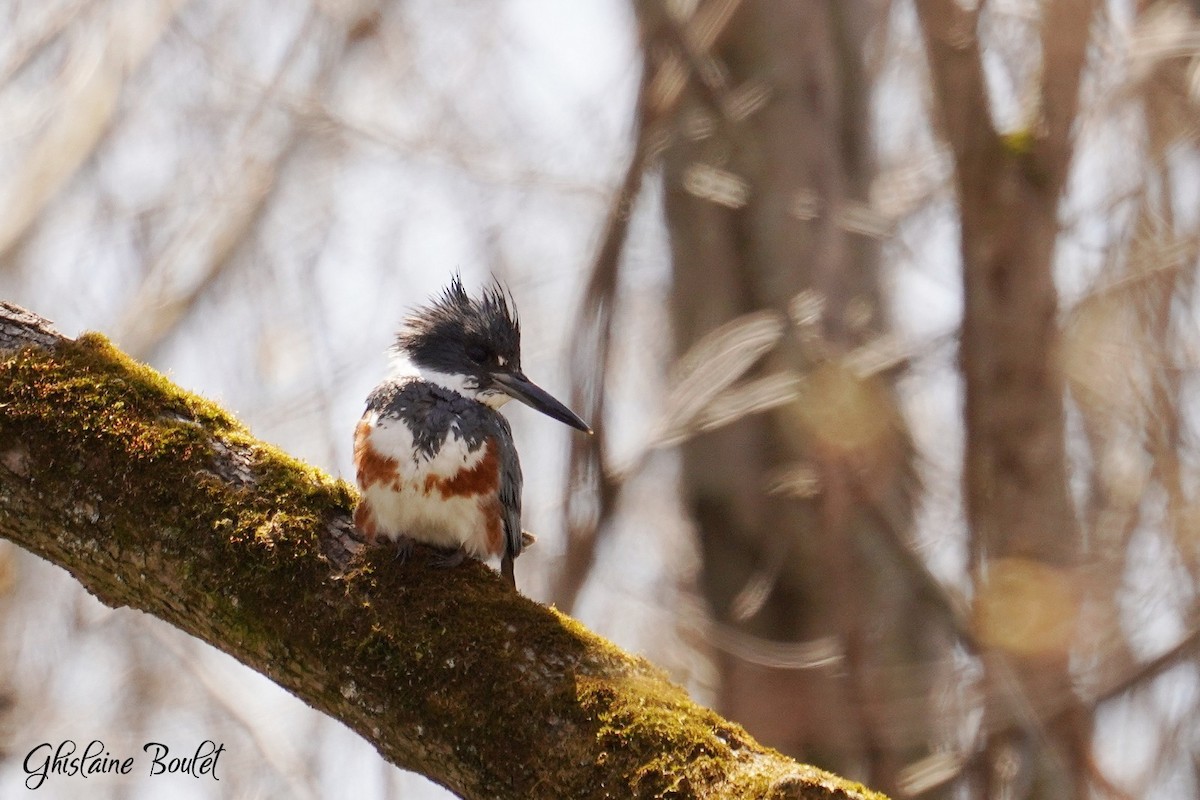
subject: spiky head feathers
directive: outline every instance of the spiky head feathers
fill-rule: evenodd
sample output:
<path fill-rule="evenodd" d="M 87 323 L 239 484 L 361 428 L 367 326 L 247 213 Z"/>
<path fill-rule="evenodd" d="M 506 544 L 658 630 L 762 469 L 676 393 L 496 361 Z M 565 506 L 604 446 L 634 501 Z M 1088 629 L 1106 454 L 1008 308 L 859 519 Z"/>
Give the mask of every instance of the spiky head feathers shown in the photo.
<path fill-rule="evenodd" d="M 448 374 L 477 374 L 481 377 L 499 368 L 520 370 L 520 328 L 511 296 L 496 283 L 484 288 L 478 297 L 468 296 L 460 278 L 456 276 L 440 297 L 429 304 L 414 311 L 404 322 L 397 335 L 395 347 L 399 355 L 405 356 L 420 367 Z"/>

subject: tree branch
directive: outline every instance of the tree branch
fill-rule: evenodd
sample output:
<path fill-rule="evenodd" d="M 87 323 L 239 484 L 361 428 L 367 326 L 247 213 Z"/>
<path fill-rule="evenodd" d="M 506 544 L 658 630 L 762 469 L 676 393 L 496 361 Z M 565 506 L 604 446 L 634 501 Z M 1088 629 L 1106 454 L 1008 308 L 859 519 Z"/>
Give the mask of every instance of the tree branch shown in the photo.
<path fill-rule="evenodd" d="M 0 302 L 0 535 L 67 569 L 104 603 L 147 611 L 218 647 L 366 737 L 389 762 L 417 771 L 468 798 L 654 797 L 855 798 L 879 797 L 859 786 L 785 758 L 753 741 L 741 728 L 694 704 L 647 661 L 628 655 L 569 618 L 509 591 L 495 574 L 478 563 L 447 571 L 427 569 L 422 556 L 400 566 L 386 548 L 363 549 L 351 526 L 352 489 L 256 440 L 222 410 L 125 357 L 100 336 L 64 339 L 39 317 Z"/>

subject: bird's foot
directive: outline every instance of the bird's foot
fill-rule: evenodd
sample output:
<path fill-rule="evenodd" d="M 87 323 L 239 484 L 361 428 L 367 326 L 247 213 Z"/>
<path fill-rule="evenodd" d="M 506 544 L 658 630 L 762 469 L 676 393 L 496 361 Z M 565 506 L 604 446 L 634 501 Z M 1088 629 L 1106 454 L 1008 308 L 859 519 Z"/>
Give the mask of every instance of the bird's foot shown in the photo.
<path fill-rule="evenodd" d="M 394 560 L 402 564 L 406 562 L 411 556 L 413 552 L 415 544 L 415 540 L 408 536 L 401 534 L 392 540 L 395 549 Z"/>
<path fill-rule="evenodd" d="M 430 560 L 430 564 L 434 567 L 440 569 L 449 569 L 460 565 L 466 558 L 466 551 L 460 547 L 450 550 L 439 550 Z"/>

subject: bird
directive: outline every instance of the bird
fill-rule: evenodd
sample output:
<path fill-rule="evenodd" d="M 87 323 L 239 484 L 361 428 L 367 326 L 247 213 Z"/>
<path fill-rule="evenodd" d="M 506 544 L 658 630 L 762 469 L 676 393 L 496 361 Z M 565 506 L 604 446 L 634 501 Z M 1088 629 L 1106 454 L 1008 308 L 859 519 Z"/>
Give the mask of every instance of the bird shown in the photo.
<path fill-rule="evenodd" d="M 360 498 L 354 513 L 354 524 L 370 544 L 383 537 L 398 545 L 398 558 L 407 558 L 418 541 L 441 551 L 431 562 L 437 567 L 452 568 L 468 557 L 482 560 L 500 556 L 502 578 L 515 589 L 514 561 L 533 537 L 521 529 L 522 472 L 511 427 L 499 409 L 512 398 L 589 435 L 593 430 L 577 415 L 521 372 L 520 327 L 513 297 L 495 281 L 472 298 L 456 275 L 441 294 L 403 319 L 392 349 L 392 372 L 368 395 L 365 411 L 355 428 L 353 458 Z"/>

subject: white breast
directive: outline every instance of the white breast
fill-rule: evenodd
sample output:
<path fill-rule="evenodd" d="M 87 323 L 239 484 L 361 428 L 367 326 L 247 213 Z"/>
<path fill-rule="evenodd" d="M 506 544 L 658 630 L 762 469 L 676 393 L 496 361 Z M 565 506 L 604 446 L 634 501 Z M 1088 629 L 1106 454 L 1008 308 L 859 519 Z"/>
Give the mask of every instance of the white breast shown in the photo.
<path fill-rule="evenodd" d="M 471 452 L 452 427 L 440 449 L 430 456 L 416 450 L 411 432 L 405 422 L 393 417 L 382 417 L 371 411 L 362 421 L 368 430 L 368 443 L 377 455 L 395 461 L 397 476 L 392 482 L 379 481 L 360 487 L 364 502 L 368 504 L 378 535 L 393 539 L 403 535 L 424 543 L 443 548 L 462 548 L 471 556 L 482 559 L 495 554 L 488 545 L 488 521 L 483 512 L 478 497 L 446 496 L 432 484 L 476 466 L 486 456 L 486 445 Z"/>

